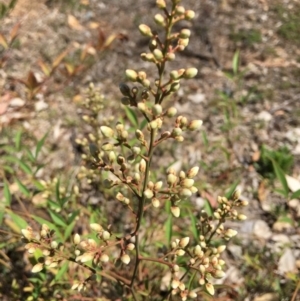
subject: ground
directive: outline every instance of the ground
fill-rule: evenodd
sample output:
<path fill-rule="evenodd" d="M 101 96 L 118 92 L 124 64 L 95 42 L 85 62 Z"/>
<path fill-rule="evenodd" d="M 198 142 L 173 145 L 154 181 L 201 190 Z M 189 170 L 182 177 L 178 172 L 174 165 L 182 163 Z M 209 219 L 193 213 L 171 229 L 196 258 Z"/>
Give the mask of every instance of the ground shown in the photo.
<path fill-rule="evenodd" d="M 168 145 L 160 152 L 156 163 L 158 168 L 167 162 L 178 168 L 197 165 L 201 165 L 201 173 L 198 179 L 199 195 L 192 201 L 200 208 L 208 200 L 212 206 L 216 206 L 216 198 L 236 183 L 243 190 L 242 197 L 250 203 L 245 212 L 249 220 L 231 225 L 240 232 L 237 240 L 231 242 L 226 253 L 227 273 L 222 282 L 233 287 L 233 292 L 221 292 L 218 298 L 232 300 L 299 300 L 300 236 L 299 224 L 300 214 L 299 194 L 293 197 L 292 193 L 300 189 L 300 2 L 296 0 L 185 0 L 182 5 L 195 11 L 196 16 L 192 23 L 184 22 L 180 26 L 189 28 L 192 33 L 190 45 L 169 68 L 197 67 L 199 72 L 195 79 L 184 82 L 174 98 L 178 112 L 190 118 L 203 120 L 203 131 L 191 138 L 182 146 Z M 125 119 L 126 115 L 120 105 L 119 83 L 125 80 L 124 69 L 146 70 L 150 78 L 155 76 L 155 69 L 139 58 L 140 53 L 147 51 L 148 39 L 140 35 L 137 28 L 141 23 L 155 26 L 152 18 L 157 12 L 154 0 L 103 0 L 59 0 L 37 1 L 18 0 L 13 9 L 2 16 L 0 32 L 0 135 L 0 151 L 3 167 L 10 150 L 6 146 L 15 142 L 18 130 L 23 130 L 23 143 L 32 149 L 33 143 L 48 133 L 42 153 L 43 168 L 38 171 L 37 177 L 49 181 L 56 177 L 76 177 L 81 163 L 81 150 L 76 141 L 86 137 L 91 129 L 81 121 L 86 110 L 79 105 L 92 81 L 106 98 L 104 112 L 100 119 L 107 117 Z M 17 279 L 18 264 L 28 273 L 29 265 L 25 267 L 19 263 L 23 250 L 18 237 L 9 233 L 14 230 L 4 218 L 2 230 L 6 237 L 1 243 L 0 264 L 6 261 L 5 275 L 9 275 L 6 288 L 0 285 L 0 296 L 6 300 L 15 300 L 6 289 L 15 280 L 22 289 L 28 281 Z M 12 191 L 19 191 L 13 179 L 17 177 L 28 185 L 28 179 L 23 175 L 25 170 L 18 168 L 13 175 L 5 169 L 0 173 L 1 188 L 7 180 Z M 47 217 L 36 196 L 32 202 L 24 202 L 29 213 Z M 97 193 L 90 188 L 83 195 L 85 200 L 99 202 Z M 15 199 L 10 206 L 20 213 L 24 208 Z M 3 37 L 7 43 L 13 38 L 12 43 L 4 48 Z M 2 5 L 8 5 L 11 1 L 5 0 Z M 7 241 L 14 247 L 6 247 Z"/>

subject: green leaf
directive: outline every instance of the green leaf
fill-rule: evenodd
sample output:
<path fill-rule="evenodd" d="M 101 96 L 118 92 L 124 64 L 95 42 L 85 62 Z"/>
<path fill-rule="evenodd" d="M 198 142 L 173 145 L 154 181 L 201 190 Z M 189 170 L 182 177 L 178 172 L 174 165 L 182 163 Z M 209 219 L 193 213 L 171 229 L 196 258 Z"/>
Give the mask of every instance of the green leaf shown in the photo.
<path fill-rule="evenodd" d="M 24 162 L 20 160 L 19 159 L 19 163 L 20 167 L 26 174 L 30 175 L 34 174 L 33 173 L 30 167 Z"/>
<path fill-rule="evenodd" d="M 226 192 L 225 196 L 227 199 L 231 198 L 232 195 L 236 189 L 239 183 L 239 180 L 236 181 L 236 182 L 232 184 L 228 191 Z"/>
<path fill-rule="evenodd" d="M 138 128 L 138 121 L 135 111 L 127 106 L 124 106 L 126 115 L 130 121 L 132 125 L 136 128 Z"/>
<path fill-rule="evenodd" d="M 48 209 L 48 211 L 52 219 L 55 224 L 63 227 L 66 227 L 67 225 L 62 217 L 57 213 Z"/>
<path fill-rule="evenodd" d="M 27 148 L 25 148 L 25 153 L 26 151 L 27 157 L 28 157 L 30 161 L 34 163 L 36 160 L 34 156 L 31 151 Z"/>
<path fill-rule="evenodd" d="M 300 189 L 296 191 L 291 195 L 290 199 L 296 199 L 300 198 Z"/>
<path fill-rule="evenodd" d="M 10 206 L 12 198 L 10 191 L 8 182 L 6 181 L 4 181 L 4 197 L 6 202 L 5 204 L 6 206 Z"/>
<path fill-rule="evenodd" d="M 273 167 L 277 178 L 280 182 L 282 186 L 285 198 L 286 196 L 287 198 L 289 194 L 289 190 L 285 175 L 281 168 L 280 167 L 276 162 L 276 161 L 271 158 L 270 158 L 272 162 Z"/>
<path fill-rule="evenodd" d="M 210 216 L 213 216 L 213 213 L 214 211 L 210 203 L 207 199 L 205 199 L 204 208 L 205 212 Z"/>
<path fill-rule="evenodd" d="M 64 235 L 64 239 L 67 240 L 71 234 L 73 230 L 76 223 L 76 221 L 73 221 L 73 222 L 69 224 L 65 230 Z"/>
<path fill-rule="evenodd" d="M 78 215 L 80 211 L 78 210 L 75 211 L 69 216 L 67 220 L 67 224 L 69 224 L 73 222 Z"/>
<path fill-rule="evenodd" d="M 62 279 L 63 275 L 64 276 L 68 269 L 69 263 L 68 261 L 65 261 L 62 265 L 57 273 L 56 272 L 55 278 L 51 281 L 50 286 L 55 285 L 53 284 L 57 284 L 58 281 Z"/>
<path fill-rule="evenodd" d="M 56 183 L 55 190 L 56 201 L 60 204 L 61 208 L 62 206 L 62 205 L 60 197 L 60 179 L 58 179 Z"/>
<path fill-rule="evenodd" d="M 17 151 L 20 151 L 21 149 L 21 143 L 22 131 L 18 131 L 15 136 L 15 147 Z"/>
<path fill-rule="evenodd" d="M 234 55 L 232 63 L 232 67 L 234 75 L 237 75 L 239 66 L 239 62 L 240 52 L 241 51 L 237 50 Z"/>
<path fill-rule="evenodd" d="M 140 130 L 143 130 L 148 123 L 146 119 L 143 119 L 141 123 L 140 124 Z"/>
<path fill-rule="evenodd" d="M 29 197 L 31 196 L 30 190 L 28 190 L 26 186 L 19 180 L 16 178 L 14 178 L 19 188 L 19 189 L 24 196 Z"/>
<path fill-rule="evenodd" d="M 9 216 L 11 217 L 12 221 L 16 224 L 19 229 L 19 230 L 23 229 L 27 227 L 27 223 L 23 218 L 18 215 L 14 213 L 10 210 L 6 210 Z"/>
<path fill-rule="evenodd" d="M 40 152 L 42 147 L 43 147 L 45 141 L 48 135 L 48 131 L 38 142 L 36 147 L 35 154 L 35 158 L 36 160 Z"/>

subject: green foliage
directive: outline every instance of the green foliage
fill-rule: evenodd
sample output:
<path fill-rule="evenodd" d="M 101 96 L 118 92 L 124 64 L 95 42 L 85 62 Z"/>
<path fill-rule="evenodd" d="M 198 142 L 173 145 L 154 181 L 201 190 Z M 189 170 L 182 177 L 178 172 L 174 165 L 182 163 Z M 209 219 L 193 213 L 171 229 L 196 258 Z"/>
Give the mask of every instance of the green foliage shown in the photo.
<path fill-rule="evenodd" d="M 289 174 L 291 169 L 293 165 L 293 157 L 287 147 L 281 147 L 277 150 L 273 150 L 269 149 L 263 144 L 260 151 L 261 155 L 259 161 L 255 165 L 256 170 L 265 178 L 273 180 L 277 177 L 282 179 L 281 172 L 281 169 L 284 174 Z M 284 184 L 283 182 L 283 186 L 287 186 Z"/>
<path fill-rule="evenodd" d="M 231 40 L 237 44 L 240 43 L 242 47 L 252 47 L 254 44 L 263 42 L 262 41 L 262 38 L 261 33 L 259 30 L 251 29 L 248 30 L 242 29 L 237 32 L 232 32 L 229 37 L 230 37 Z"/>
<path fill-rule="evenodd" d="M 4 3 L 0 3 L 0 20 L 10 13 L 10 12 L 15 6 L 18 1 L 19 0 L 10 0 L 8 4 L 6 6 Z"/>

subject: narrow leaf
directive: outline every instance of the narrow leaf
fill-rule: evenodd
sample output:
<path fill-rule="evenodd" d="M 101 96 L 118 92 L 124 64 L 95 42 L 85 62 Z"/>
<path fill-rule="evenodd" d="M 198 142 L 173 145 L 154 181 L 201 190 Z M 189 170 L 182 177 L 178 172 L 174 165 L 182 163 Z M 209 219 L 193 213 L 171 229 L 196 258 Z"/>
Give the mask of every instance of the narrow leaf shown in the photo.
<path fill-rule="evenodd" d="M 48 211 L 54 223 L 59 226 L 66 227 L 67 225 L 64 221 L 62 217 L 57 213 L 49 209 L 48 210 Z"/>
<path fill-rule="evenodd" d="M 130 121 L 132 125 L 136 128 L 138 128 L 138 121 L 135 111 L 127 106 L 124 106 L 126 115 Z"/>
<path fill-rule="evenodd" d="M 49 228 L 54 230 L 56 235 L 60 238 L 59 239 L 63 241 L 63 237 L 62 235 L 56 226 L 52 223 L 47 220 L 44 219 L 38 216 L 32 215 L 31 216 L 32 218 L 38 222 L 38 223 L 42 225 L 42 224 L 46 224 Z"/>
<path fill-rule="evenodd" d="M 36 147 L 35 156 L 36 160 L 38 156 L 41 150 L 41 149 L 43 146 L 48 135 L 48 131 L 38 142 Z"/>
<path fill-rule="evenodd" d="M 15 147 L 17 151 L 20 151 L 21 149 L 21 145 L 22 131 L 18 131 L 15 136 Z"/>
<path fill-rule="evenodd" d="M 14 213 L 10 210 L 6 209 L 8 210 L 5 210 L 11 218 L 11 219 L 18 228 L 20 232 L 21 229 L 23 229 L 27 227 L 27 223 L 23 218 L 18 215 Z"/>
<path fill-rule="evenodd" d="M 67 240 L 70 236 L 73 230 L 76 223 L 76 221 L 73 221 L 73 222 L 69 224 L 65 230 L 64 235 L 64 239 Z"/>
<path fill-rule="evenodd" d="M 285 175 L 281 168 L 280 167 L 276 162 L 274 159 L 270 158 L 272 162 L 273 167 L 277 178 L 280 182 L 282 186 L 285 196 L 286 197 L 288 197 L 289 191 L 289 190 Z"/>
<path fill-rule="evenodd" d="M 232 63 L 232 67 L 234 75 L 236 75 L 238 73 L 239 61 L 240 52 L 241 51 L 237 50 L 234 55 Z"/>
<path fill-rule="evenodd" d="M 299 199 L 300 197 L 300 189 L 296 191 L 291 195 L 290 199 Z"/>
<path fill-rule="evenodd" d="M 30 190 L 27 189 L 27 188 L 19 179 L 15 178 L 15 180 L 19 188 L 19 189 L 21 192 L 25 197 L 30 197 L 31 195 Z"/>

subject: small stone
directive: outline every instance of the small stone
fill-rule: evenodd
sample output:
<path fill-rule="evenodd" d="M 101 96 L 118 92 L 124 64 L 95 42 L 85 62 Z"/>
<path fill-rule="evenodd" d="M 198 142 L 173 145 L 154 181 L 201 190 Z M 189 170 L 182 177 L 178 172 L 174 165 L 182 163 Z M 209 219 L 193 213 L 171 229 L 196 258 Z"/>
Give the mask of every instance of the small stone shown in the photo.
<path fill-rule="evenodd" d="M 287 248 L 284 253 L 280 258 L 278 264 L 278 271 L 280 274 L 284 274 L 288 272 L 292 272 L 296 270 L 296 260 L 292 250 L 289 248 Z"/>
<path fill-rule="evenodd" d="M 188 96 L 188 99 L 194 103 L 194 104 L 198 104 L 203 103 L 206 99 L 206 98 L 205 94 L 201 93 L 196 93 L 198 94 L 193 94 Z"/>
<path fill-rule="evenodd" d="M 21 107 L 25 105 L 25 101 L 23 99 L 19 98 L 14 98 L 10 100 L 10 106 L 13 107 Z"/>
<path fill-rule="evenodd" d="M 259 113 L 256 117 L 257 120 L 259 120 L 267 122 L 271 121 L 273 117 L 272 116 L 269 112 L 265 111 L 263 111 Z"/>
<path fill-rule="evenodd" d="M 255 301 L 278 301 L 279 299 L 279 298 L 278 294 L 274 293 L 267 293 L 259 296 L 257 296 L 252 300 Z"/>
<path fill-rule="evenodd" d="M 252 231 L 253 231 L 253 234 L 260 238 L 266 239 L 266 240 L 270 238 L 272 234 L 272 233 L 268 225 L 265 221 L 261 220 L 259 220 L 254 223 Z"/>
<path fill-rule="evenodd" d="M 49 105 L 45 102 L 42 100 L 40 100 L 36 102 L 35 105 L 35 111 L 39 112 L 48 108 Z"/>

